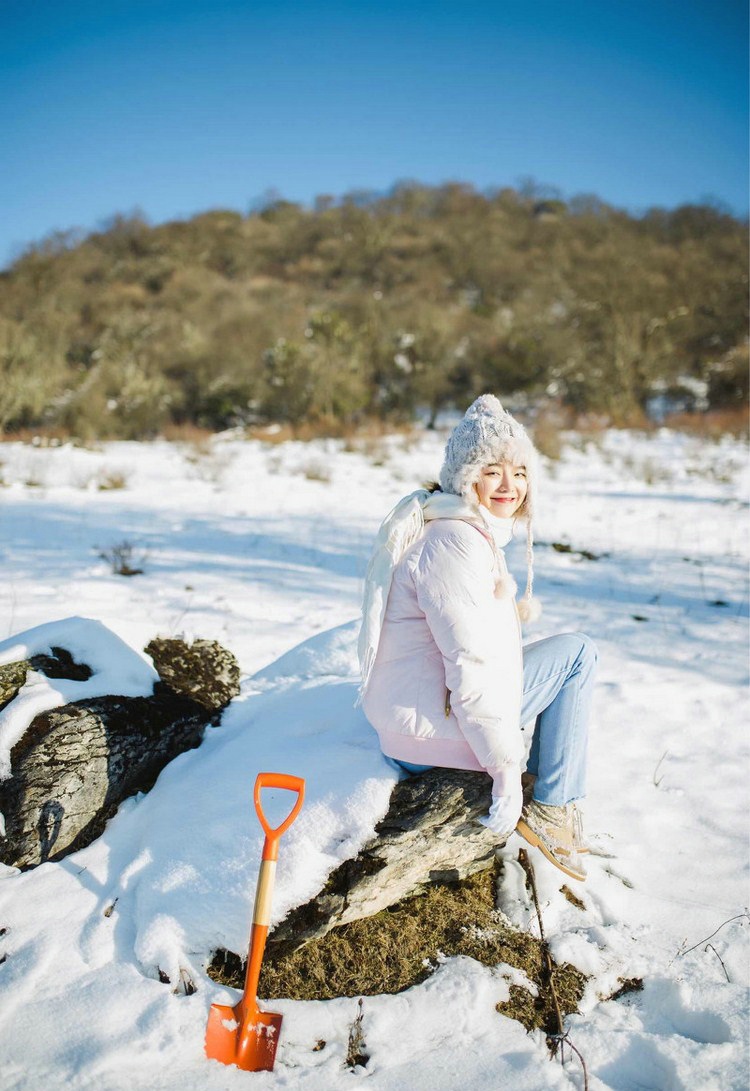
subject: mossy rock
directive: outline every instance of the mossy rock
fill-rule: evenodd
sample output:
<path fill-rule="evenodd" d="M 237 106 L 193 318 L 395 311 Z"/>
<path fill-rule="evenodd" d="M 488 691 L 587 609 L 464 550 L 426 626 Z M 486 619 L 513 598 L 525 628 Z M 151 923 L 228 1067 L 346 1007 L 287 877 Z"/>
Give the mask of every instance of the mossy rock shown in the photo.
<path fill-rule="evenodd" d="M 192 699 L 210 711 L 220 710 L 240 693 L 240 670 L 235 656 L 216 641 L 197 639 L 191 645 L 180 639 L 157 637 L 146 646 L 145 651 L 152 659 L 160 677 L 174 692 Z"/>
<path fill-rule="evenodd" d="M 428 978 L 446 956 L 464 955 L 490 967 L 504 963 L 520 968 L 537 988 L 538 994 L 517 986 L 511 987 L 510 1000 L 498 1006 L 498 1012 L 520 1021 L 527 1029 L 540 1028 L 551 1034 L 558 1030 L 556 1010 L 549 979 L 548 964 L 542 943 L 529 934 L 510 927 L 495 907 L 497 866 L 458 882 L 435 885 L 422 895 L 408 899 L 373 916 L 338 927 L 290 955 L 275 957 L 270 947 L 261 972 L 259 995 L 304 1000 L 322 1000 L 342 996 L 361 996 L 400 992 Z M 563 1015 L 575 1011 L 584 991 L 586 976 L 568 963 L 553 966 L 554 989 Z M 245 967 L 243 960 L 230 952 L 218 951 L 208 969 L 210 977 L 223 984 L 242 989 Z"/>
<path fill-rule="evenodd" d="M 27 674 L 31 665 L 26 661 L 19 661 L 0 666 L 0 710 L 14 699 L 25 683 Z"/>

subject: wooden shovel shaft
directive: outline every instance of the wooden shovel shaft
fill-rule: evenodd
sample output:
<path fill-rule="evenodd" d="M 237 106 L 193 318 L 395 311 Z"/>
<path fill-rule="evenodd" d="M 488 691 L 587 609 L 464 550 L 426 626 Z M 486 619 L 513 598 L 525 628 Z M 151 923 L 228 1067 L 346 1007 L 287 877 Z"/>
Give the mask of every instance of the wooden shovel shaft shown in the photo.
<path fill-rule="evenodd" d="M 250 943 L 244 989 L 244 1002 L 255 1005 L 257 1001 L 257 990 L 263 956 L 269 929 L 272 899 L 276 869 L 276 861 L 263 858 L 260 867 L 254 907 Z"/>
<path fill-rule="evenodd" d="M 276 860 L 264 858 L 261 862 L 258 879 L 252 921 L 253 925 L 270 925 L 271 906 L 276 872 Z"/>

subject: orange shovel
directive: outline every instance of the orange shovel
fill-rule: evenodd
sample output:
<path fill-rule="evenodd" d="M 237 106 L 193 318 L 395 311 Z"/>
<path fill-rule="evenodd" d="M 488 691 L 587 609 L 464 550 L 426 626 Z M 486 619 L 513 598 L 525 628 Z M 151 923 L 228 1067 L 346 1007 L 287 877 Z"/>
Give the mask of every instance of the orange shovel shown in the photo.
<path fill-rule="evenodd" d="M 273 1070 L 282 1020 L 282 1014 L 259 1010 L 257 1002 L 257 988 L 268 931 L 279 841 L 282 835 L 293 823 L 303 803 L 305 782 L 302 778 L 280 773 L 258 773 L 254 790 L 255 808 L 265 836 L 254 907 L 251 936 L 243 995 L 236 1006 L 213 1004 L 210 1010 L 205 1041 L 205 1052 L 208 1058 L 235 1065 L 245 1071 Z M 263 788 L 280 788 L 298 793 L 298 797 L 286 819 L 276 828 L 270 828 L 263 811 L 259 794 Z"/>

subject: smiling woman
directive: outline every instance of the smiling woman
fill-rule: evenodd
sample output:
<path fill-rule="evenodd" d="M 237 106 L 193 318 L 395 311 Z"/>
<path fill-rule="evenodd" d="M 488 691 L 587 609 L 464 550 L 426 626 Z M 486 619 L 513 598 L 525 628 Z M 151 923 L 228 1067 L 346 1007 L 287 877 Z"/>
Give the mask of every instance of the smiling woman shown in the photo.
<path fill-rule="evenodd" d="M 577 801 L 584 795 L 589 709 L 597 655 L 591 641 L 580 632 L 553 636 L 522 647 L 519 620 L 531 620 L 539 612 L 533 597 L 533 514 L 537 454 L 525 430 L 492 395 L 483 395 L 474 402 L 448 439 L 438 488 L 418 491 L 403 499 L 382 524 L 367 574 L 360 644 L 363 709 L 379 736 L 383 752 L 409 774 L 434 766 L 486 771 L 493 780 L 492 807 L 484 822 L 504 842 L 515 830 L 566 874 L 581 881 L 586 875 L 581 857 L 586 853 Z M 516 585 L 508 571 L 503 550 L 512 537 L 517 518 L 526 521 L 527 579 L 523 599 L 516 607 Z M 530 740 L 523 739 L 523 724 L 534 724 Z"/>
<path fill-rule="evenodd" d="M 509 460 L 499 463 L 492 463 L 483 468 L 475 487 L 480 504 L 493 514 L 502 518 L 510 518 L 521 513 L 528 492 L 526 467 Z"/>

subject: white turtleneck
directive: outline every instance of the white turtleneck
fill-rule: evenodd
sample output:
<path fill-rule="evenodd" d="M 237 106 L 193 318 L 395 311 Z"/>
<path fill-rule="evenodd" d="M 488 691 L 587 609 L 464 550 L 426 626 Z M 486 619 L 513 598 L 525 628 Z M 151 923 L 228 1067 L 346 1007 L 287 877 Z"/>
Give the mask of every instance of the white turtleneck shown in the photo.
<path fill-rule="evenodd" d="M 483 520 L 492 534 L 496 547 L 503 550 L 510 542 L 513 536 L 513 527 L 514 523 L 513 519 L 496 516 L 485 507 L 479 504 L 479 512 Z"/>

